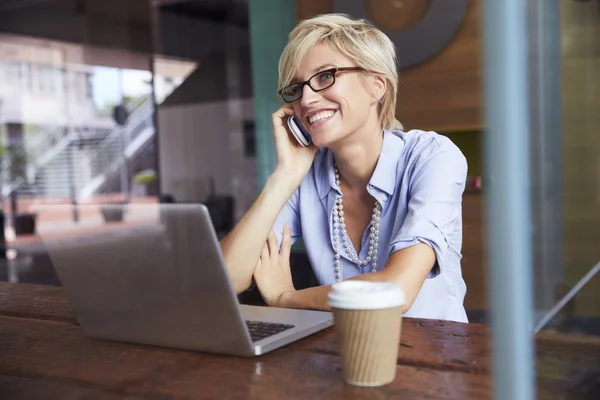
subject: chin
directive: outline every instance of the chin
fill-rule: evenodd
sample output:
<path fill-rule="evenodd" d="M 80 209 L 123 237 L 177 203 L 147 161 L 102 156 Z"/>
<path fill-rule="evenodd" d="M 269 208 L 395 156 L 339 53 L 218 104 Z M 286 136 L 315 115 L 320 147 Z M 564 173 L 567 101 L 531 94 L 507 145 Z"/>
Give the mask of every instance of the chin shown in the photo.
<path fill-rule="evenodd" d="M 340 143 L 346 139 L 348 135 L 343 133 L 339 129 L 334 131 L 322 132 L 315 134 L 312 138 L 314 144 L 318 147 L 322 147 L 333 148 L 340 145 Z"/>
<path fill-rule="evenodd" d="M 336 142 L 335 137 L 335 136 L 328 133 L 319 133 L 321 134 L 312 135 L 312 141 L 315 146 L 320 147 L 328 147 L 328 148 Z"/>

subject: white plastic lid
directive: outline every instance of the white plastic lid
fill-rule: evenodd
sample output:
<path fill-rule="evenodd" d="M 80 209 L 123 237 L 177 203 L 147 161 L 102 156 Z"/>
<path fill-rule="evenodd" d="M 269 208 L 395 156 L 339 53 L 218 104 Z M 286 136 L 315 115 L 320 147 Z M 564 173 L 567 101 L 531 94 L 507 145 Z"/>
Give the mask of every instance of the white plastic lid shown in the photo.
<path fill-rule="evenodd" d="M 328 295 L 328 302 L 331 307 L 342 309 L 366 310 L 391 308 L 404 305 L 405 301 L 405 294 L 398 285 L 391 283 L 353 280 L 349 280 L 333 284 L 331 290 Z"/>

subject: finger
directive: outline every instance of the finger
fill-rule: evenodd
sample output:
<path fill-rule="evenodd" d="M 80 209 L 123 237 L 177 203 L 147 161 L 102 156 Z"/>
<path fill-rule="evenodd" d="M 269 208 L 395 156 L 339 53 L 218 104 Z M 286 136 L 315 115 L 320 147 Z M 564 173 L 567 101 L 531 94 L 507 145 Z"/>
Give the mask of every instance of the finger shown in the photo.
<path fill-rule="evenodd" d="M 253 275 L 257 274 L 255 273 L 260 270 L 261 267 L 262 269 L 262 253 L 261 251 L 261 256 L 259 256 L 258 260 L 255 266 L 255 268 L 253 274 Z"/>
<path fill-rule="evenodd" d="M 265 243 L 261 252 L 261 256 L 259 261 L 261 262 L 262 266 L 267 266 L 269 262 L 270 258 L 269 249 L 267 243 Z"/>
<path fill-rule="evenodd" d="M 282 244 L 280 252 L 280 255 L 284 261 L 289 261 L 290 257 L 291 247 L 291 230 L 290 225 L 286 224 L 283 229 Z"/>
<path fill-rule="evenodd" d="M 270 253 L 272 257 L 276 256 L 279 252 L 278 240 L 276 235 L 274 231 L 272 230 L 271 230 L 268 236 L 268 240 L 267 241 L 269 248 Z"/>
<path fill-rule="evenodd" d="M 273 112 L 273 116 L 281 119 L 287 115 L 293 115 L 294 113 L 292 105 L 287 103 L 283 105 L 274 113 Z"/>
<path fill-rule="evenodd" d="M 283 119 L 294 114 L 293 108 L 290 104 L 286 104 L 281 107 L 274 113 L 272 115 L 272 120 L 273 126 L 285 126 L 284 122 L 283 124 Z"/>

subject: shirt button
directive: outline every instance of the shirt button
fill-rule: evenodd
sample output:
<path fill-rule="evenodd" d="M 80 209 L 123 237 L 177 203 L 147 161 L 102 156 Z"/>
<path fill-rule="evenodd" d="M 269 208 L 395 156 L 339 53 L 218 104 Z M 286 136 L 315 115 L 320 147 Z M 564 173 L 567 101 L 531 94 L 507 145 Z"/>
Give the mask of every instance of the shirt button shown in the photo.
<path fill-rule="evenodd" d="M 372 189 L 375 187 L 371 184 L 369 184 L 369 188 Z"/>
<path fill-rule="evenodd" d="M 382 200 L 384 201 L 382 202 L 386 202 L 388 198 L 386 195 L 383 195 Z"/>

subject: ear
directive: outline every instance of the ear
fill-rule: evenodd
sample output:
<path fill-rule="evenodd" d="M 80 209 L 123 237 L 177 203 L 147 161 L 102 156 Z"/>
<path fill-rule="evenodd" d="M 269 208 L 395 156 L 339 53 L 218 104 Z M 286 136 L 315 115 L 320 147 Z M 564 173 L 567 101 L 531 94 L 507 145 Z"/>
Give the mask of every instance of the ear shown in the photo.
<path fill-rule="evenodd" d="M 379 102 L 384 97 L 387 85 L 387 81 L 383 75 L 382 75 L 377 74 L 373 75 L 373 82 L 372 89 L 373 87 L 373 92 L 372 92 L 375 98 L 375 100 Z"/>

